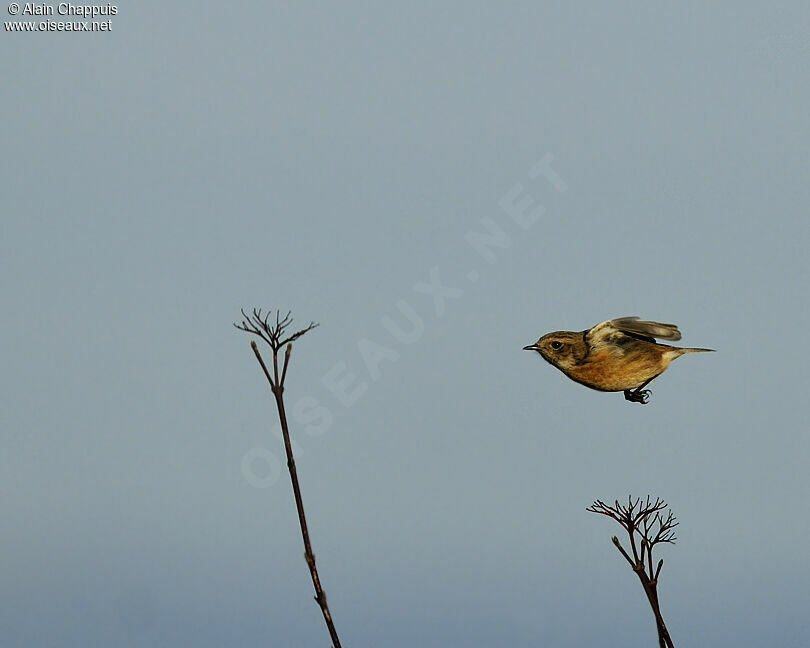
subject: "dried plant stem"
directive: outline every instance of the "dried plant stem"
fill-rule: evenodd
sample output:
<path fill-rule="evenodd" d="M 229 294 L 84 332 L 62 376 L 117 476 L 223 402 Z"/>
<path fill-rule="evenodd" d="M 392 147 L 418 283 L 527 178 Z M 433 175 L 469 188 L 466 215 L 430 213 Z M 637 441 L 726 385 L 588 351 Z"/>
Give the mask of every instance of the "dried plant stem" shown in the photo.
<path fill-rule="evenodd" d="M 657 591 L 657 576 L 658 572 L 656 572 L 656 578 L 651 579 L 645 571 L 644 566 L 640 563 L 635 563 L 621 545 L 617 536 L 613 536 L 612 540 L 614 544 L 634 570 L 640 581 L 647 597 L 654 615 L 656 623 L 660 648 L 674 648 L 673 644 L 663 618 L 661 614 Z M 659 570 L 663 563 L 663 559 L 659 563 Z"/>
<path fill-rule="evenodd" d="M 628 505 L 620 504 L 618 500 L 611 506 L 598 499 L 585 510 L 607 516 L 617 521 L 627 532 L 630 543 L 630 553 L 622 546 L 617 536 L 612 537 L 613 543 L 637 575 L 647 597 L 655 618 L 660 648 L 675 648 L 661 613 L 657 589 L 658 579 L 664 561 L 660 559 L 653 570 L 653 549 L 657 543 L 674 543 L 676 538 L 673 529 L 678 523 L 670 510 L 665 516 L 663 512 L 667 507 L 666 503 L 658 498 L 653 501 L 648 495 L 646 500 L 628 498 Z M 640 542 L 635 539 L 637 535 Z"/>
<path fill-rule="evenodd" d="M 333 644 L 333 648 L 342 648 L 327 603 L 325 593 L 321 585 L 310 540 L 290 437 L 283 397 L 283 382 L 274 382 L 261 356 L 256 343 L 252 340 L 251 347 L 267 378 L 276 403 L 283 437 L 288 466 L 305 552 L 305 559 L 309 568 L 315 592 L 315 599 L 321 609 L 323 616 Z M 291 350 L 291 344 L 287 344 L 284 364 L 282 372 L 282 381 L 285 376 Z M 278 356 L 274 351 L 273 358 L 274 375 L 278 377 Z"/>
<path fill-rule="evenodd" d="M 293 341 L 316 326 L 313 322 L 307 328 L 285 337 L 285 330 L 292 321 L 288 314 L 283 318 L 277 313 L 275 325 L 269 321 L 269 314 L 263 317 L 260 310 L 254 309 L 252 317 L 241 311 L 245 317 L 241 325 L 234 325 L 239 329 L 259 336 L 269 344 L 273 350 L 273 373 L 271 374 L 262 357 L 255 341 L 251 341 L 251 347 L 267 379 L 276 404 L 283 437 L 288 466 L 305 552 L 305 559 L 309 569 L 315 593 L 315 600 L 320 608 L 334 648 L 341 648 L 341 644 L 328 606 L 325 593 L 321 585 L 309 535 L 292 447 L 283 396 L 284 386 Z M 286 345 L 281 375 L 279 374 L 278 351 Z"/>

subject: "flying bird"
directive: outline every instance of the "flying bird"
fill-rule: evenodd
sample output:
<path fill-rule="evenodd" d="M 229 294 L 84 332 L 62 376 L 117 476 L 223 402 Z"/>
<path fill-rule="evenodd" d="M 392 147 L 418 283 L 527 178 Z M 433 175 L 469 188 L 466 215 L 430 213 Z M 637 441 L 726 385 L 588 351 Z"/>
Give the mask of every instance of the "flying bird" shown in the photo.
<path fill-rule="evenodd" d="M 635 316 L 607 320 L 581 332 L 557 331 L 542 336 L 533 344 L 525 346 L 524 350 L 536 351 L 547 361 L 573 380 L 595 390 L 610 392 L 623 391 L 626 400 L 643 404 L 648 402 L 651 392 L 643 388 L 664 371 L 672 360 L 686 353 L 708 352 L 714 349 L 676 347 L 656 342 L 656 338 L 675 341 L 680 340 L 681 335 L 676 325 L 641 320 Z"/>

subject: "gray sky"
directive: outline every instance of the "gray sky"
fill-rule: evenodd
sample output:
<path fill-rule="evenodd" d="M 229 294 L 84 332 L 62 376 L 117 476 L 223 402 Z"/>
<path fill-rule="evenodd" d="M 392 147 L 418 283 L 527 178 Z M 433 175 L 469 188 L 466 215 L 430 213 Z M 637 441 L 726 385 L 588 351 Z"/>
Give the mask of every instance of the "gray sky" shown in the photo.
<path fill-rule="evenodd" d="M 287 388 L 312 539 L 334 617 L 345 646 L 651 646 L 655 629 L 641 587 L 609 539 L 620 527 L 583 510 L 592 500 L 650 494 L 667 499 L 680 521 L 677 545 L 662 547 L 661 605 L 676 645 L 806 646 L 810 603 L 807 400 L 810 164 L 810 10 L 804 2 L 658 5 L 644 3 L 487 6 L 475 3 L 316 6 L 250 2 L 229 6 L 205 0 L 188 9 L 147 1 L 120 5 L 110 33 L 2 33 L 0 128 L 7 153 L 2 164 L 2 382 L 0 488 L 3 515 L 0 643 L 4 646 L 323 646 L 328 641 L 311 591 L 269 392 L 244 336 L 231 328 L 241 306 L 292 309 L 299 323 L 322 323 L 294 347 Z M 609 317 L 633 314 L 679 324 L 685 345 L 715 347 L 717 354 L 684 357 L 652 384 L 653 400 L 645 408 L 577 385 L 522 347 L 551 329 L 581 330 Z M 425 284 L 451 292 L 436 302 Z M 350 379 L 351 400 L 333 386 Z"/>

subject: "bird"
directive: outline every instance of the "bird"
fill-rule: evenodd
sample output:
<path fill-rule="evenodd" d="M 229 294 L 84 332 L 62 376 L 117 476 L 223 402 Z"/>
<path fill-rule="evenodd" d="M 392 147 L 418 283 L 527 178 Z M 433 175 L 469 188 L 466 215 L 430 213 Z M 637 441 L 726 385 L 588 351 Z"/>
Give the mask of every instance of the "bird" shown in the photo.
<path fill-rule="evenodd" d="M 684 348 L 657 343 L 655 338 L 676 341 L 682 338 L 676 325 L 642 320 L 635 315 L 602 321 L 591 328 L 580 332 L 558 331 L 545 334 L 534 343 L 522 348 L 538 353 L 548 362 L 564 373 L 568 378 L 594 390 L 609 392 L 623 392 L 627 401 L 643 404 L 648 404 L 651 391 L 643 388 L 664 371 L 672 360 L 684 354 L 715 351 L 707 348 Z"/>

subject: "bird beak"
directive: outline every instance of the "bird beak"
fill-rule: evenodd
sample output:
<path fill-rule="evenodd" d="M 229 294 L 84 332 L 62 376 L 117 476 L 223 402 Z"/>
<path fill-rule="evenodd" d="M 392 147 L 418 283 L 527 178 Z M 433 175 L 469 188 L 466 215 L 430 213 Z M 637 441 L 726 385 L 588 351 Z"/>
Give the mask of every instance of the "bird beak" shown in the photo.
<path fill-rule="evenodd" d="M 523 350 L 527 350 L 536 351 L 538 350 L 538 348 L 536 344 L 532 344 L 534 345 L 530 345 L 523 347 Z"/>

